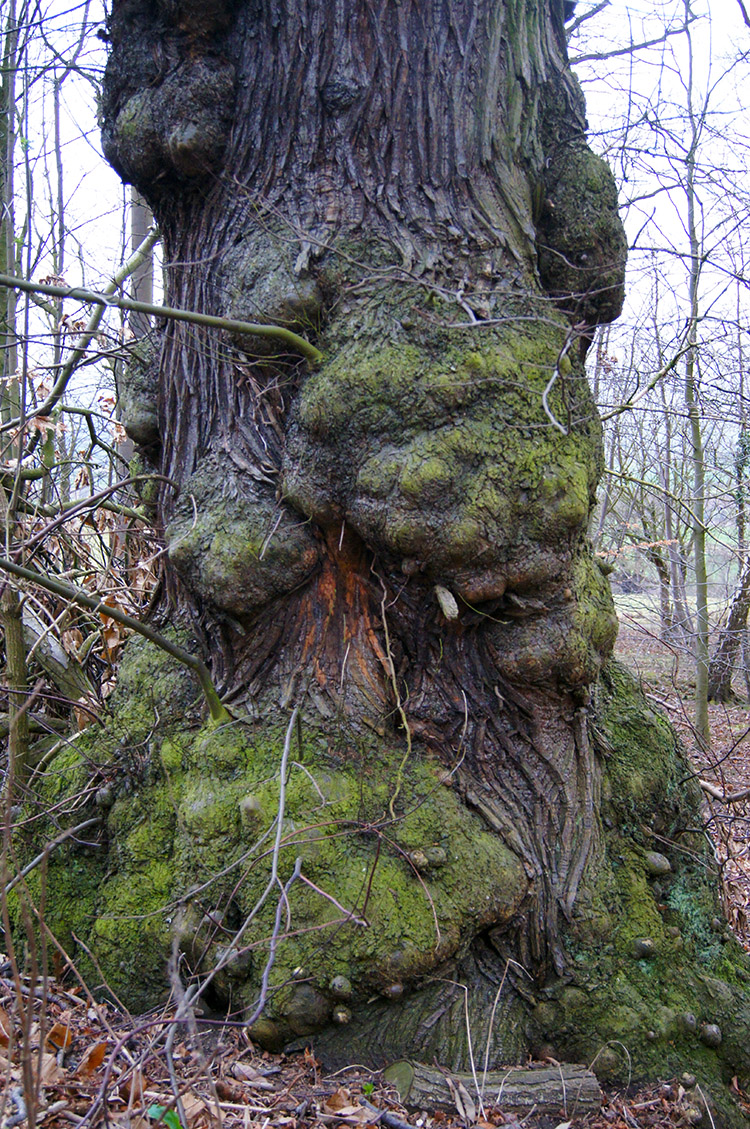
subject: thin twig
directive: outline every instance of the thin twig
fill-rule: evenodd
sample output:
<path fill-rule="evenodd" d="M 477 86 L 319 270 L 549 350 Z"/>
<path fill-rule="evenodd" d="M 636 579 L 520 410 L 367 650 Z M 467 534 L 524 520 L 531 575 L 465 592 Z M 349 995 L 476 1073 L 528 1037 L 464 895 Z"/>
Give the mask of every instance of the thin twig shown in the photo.
<path fill-rule="evenodd" d="M 557 357 L 553 373 L 542 395 L 542 405 L 546 415 L 555 428 L 565 436 L 569 435 L 569 429 L 563 426 L 555 417 L 549 405 L 548 400 L 549 395 L 556 381 L 562 376 L 561 369 L 561 365 L 563 360 L 566 356 L 575 338 L 572 332 L 569 332 L 565 342 Z"/>
<path fill-rule="evenodd" d="M 116 308 L 145 314 L 152 317 L 185 322 L 245 335 L 251 335 L 279 341 L 317 365 L 322 359 L 324 354 L 303 337 L 284 327 L 266 324 L 259 324 L 202 313 L 146 303 L 126 298 L 115 297 L 114 292 L 137 267 L 159 237 L 158 231 L 153 228 L 133 257 L 115 274 L 115 280 L 101 293 L 78 288 L 30 282 L 14 276 L 0 274 L 0 286 L 35 293 L 42 293 L 61 298 L 69 298 L 101 307 L 93 315 L 82 337 L 87 345 L 96 331 L 106 308 Z M 47 415 L 59 399 L 54 388 L 46 402 L 33 415 Z M 60 383 L 67 369 L 66 364 L 55 387 Z M 74 355 L 83 349 L 79 344 Z M 96 321 L 91 329 L 95 317 Z"/>

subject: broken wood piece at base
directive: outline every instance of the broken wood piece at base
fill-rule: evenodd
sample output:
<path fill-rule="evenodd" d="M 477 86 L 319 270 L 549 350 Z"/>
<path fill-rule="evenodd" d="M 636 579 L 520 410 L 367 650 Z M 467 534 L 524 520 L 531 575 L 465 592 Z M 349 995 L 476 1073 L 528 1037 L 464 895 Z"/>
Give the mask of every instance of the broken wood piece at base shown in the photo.
<path fill-rule="evenodd" d="M 505 1111 L 523 1112 L 532 1108 L 541 1113 L 558 1113 L 564 1110 L 568 1116 L 598 1110 L 601 1105 L 601 1092 L 595 1075 L 585 1065 L 565 1063 L 558 1067 L 518 1068 L 489 1072 L 485 1076 L 482 1097 L 485 1106 L 498 1106 Z M 402 1104 L 408 1108 L 417 1109 L 442 1108 L 455 1111 L 456 1105 L 448 1077 L 457 1088 L 461 1083 L 472 1096 L 476 1098 L 476 1086 L 472 1074 L 442 1071 L 424 1064 L 402 1060 L 391 1065 L 384 1072 L 384 1079 L 397 1090 Z M 479 1071 L 477 1076 L 481 1085 L 483 1076 Z"/>

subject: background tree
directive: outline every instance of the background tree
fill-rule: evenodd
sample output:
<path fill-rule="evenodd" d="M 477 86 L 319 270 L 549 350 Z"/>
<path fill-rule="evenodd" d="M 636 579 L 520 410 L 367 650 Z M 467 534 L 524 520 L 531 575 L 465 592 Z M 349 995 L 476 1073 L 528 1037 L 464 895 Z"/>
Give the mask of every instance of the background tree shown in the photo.
<path fill-rule="evenodd" d="M 633 29 L 633 39 L 655 42 L 641 62 L 637 55 L 621 66 L 617 48 L 603 42 L 608 28 L 590 24 L 593 41 L 578 57 L 610 61 L 608 75 L 587 74 L 594 88 L 603 78 L 608 96 L 619 87 L 622 107 L 619 125 L 613 126 L 611 112 L 599 140 L 619 167 L 626 204 L 626 222 L 636 245 L 631 260 L 631 306 L 626 315 L 634 326 L 615 329 L 608 345 L 610 352 L 622 355 L 636 393 L 633 408 L 647 415 L 658 453 L 650 473 L 643 474 L 645 454 L 629 472 L 655 487 L 654 507 L 667 506 L 661 538 L 679 554 L 669 526 L 676 503 L 692 526 L 687 563 L 694 593 L 689 614 L 693 629 L 689 649 L 696 658 L 696 724 L 706 739 L 709 635 L 726 611 L 726 589 L 740 579 L 742 550 L 731 529 L 732 457 L 744 411 L 744 388 L 733 342 L 742 337 L 743 299 L 733 301 L 731 283 L 741 259 L 737 238 L 748 205 L 743 189 L 747 156 L 744 140 L 731 129 L 739 106 L 744 59 L 724 54 L 706 38 L 708 15 L 706 6 L 667 3 L 649 14 L 647 27 Z M 632 396 L 621 384 L 602 382 L 604 414 L 624 427 L 643 430 L 645 423 L 621 423 L 617 405 Z M 692 450 L 692 487 L 684 476 L 684 442 Z M 683 366 L 686 379 L 681 392 L 671 375 Z M 641 67 L 659 75 L 658 82 L 642 81 Z M 739 634 L 724 635 L 720 655 Z M 687 332 L 694 337 L 692 348 L 682 354 Z M 733 617 L 736 621 L 742 605 L 740 585 Z M 673 591 L 678 592 L 678 569 L 672 568 Z M 715 695 L 719 655 L 711 680 Z M 664 478 L 672 480 L 673 488 L 663 494 Z M 665 34 L 660 38 L 654 33 L 660 24 Z M 722 16 L 735 14 L 729 4 Z M 686 415 L 690 434 L 680 421 Z M 657 382 L 662 389 L 647 395 Z M 641 317 L 645 334 L 636 328 Z M 598 99 L 591 106 L 596 119 Z M 653 396 L 661 399 L 660 413 Z M 645 300 L 643 316 L 637 307 Z"/>
<path fill-rule="evenodd" d="M 3 499 L 3 556 L 81 581 L 92 592 L 104 586 L 114 606 L 138 607 L 152 572 L 142 561 L 142 525 L 126 491 L 100 494 L 101 488 L 122 478 L 126 468 L 115 452 L 111 363 L 125 351 L 119 328 L 110 337 L 100 309 L 93 319 L 82 320 L 81 308 L 66 298 L 65 275 L 85 281 L 92 268 L 82 242 L 84 230 L 113 220 L 100 198 L 101 213 L 82 221 L 74 198 L 87 163 L 79 157 L 74 178 L 65 152 L 72 143 L 86 144 L 71 116 L 97 83 L 96 61 L 91 59 L 91 44 L 97 42 L 90 3 L 85 2 L 74 13 L 42 11 L 29 4 L 4 5 L 3 125 L 3 278 L 19 276 L 62 284 L 49 301 L 39 293 L 22 293 L 3 285 L 2 381 L 0 385 L 0 487 Z M 5 666 L 2 732 L 9 735 L 10 764 L 3 766 L 7 797 L 20 789 L 35 763 L 56 743 L 77 709 L 81 724 L 96 714 L 109 689 L 120 629 L 51 598 L 39 589 L 19 590 L 10 580 L 2 588 Z M 131 592 L 124 590 L 125 568 L 116 543 L 128 536 L 123 523 L 129 523 L 135 546 Z M 103 241 L 97 249 L 106 272 L 107 243 Z M 120 226 L 120 209 L 114 193 L 114 227 Z M 111 289 L 116 290 L 129 275 L 127 267 Z M 123 250 L 115 243 L 116 263 Z"/>

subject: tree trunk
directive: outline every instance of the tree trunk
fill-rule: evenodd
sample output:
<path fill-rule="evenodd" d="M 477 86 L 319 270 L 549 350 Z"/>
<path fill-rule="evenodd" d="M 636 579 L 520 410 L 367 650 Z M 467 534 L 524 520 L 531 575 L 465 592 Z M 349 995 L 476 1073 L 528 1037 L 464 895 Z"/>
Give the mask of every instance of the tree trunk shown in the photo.
<path fill-rule="evenodd" d="M 27 654 L 21 621 L 22 601 L 17 589 L 5 579 L 0 585 L 0 618 L 5 654 L 5 676 L 9 719 L 7 797 L 23 790 L 29 767 L 29 734 L 26 708 L 28 687 Z M 2 210 L 0 221 L 0 271 L 14 271 L 16 264 L 14 209 L 14 182 L 15 138 L 12 110 L 15 100 L 18 35 L 15 6 L 7 13 L 7 25 L 3 29 L 3 73 L 0 85 L 0 203 Z M 0 420 L 17 414 L 20 403 L 15 295 L 6 290 L 0 297 L 0 375 L 3 379 L 0 394 Z M 15 505 L 19 483 L 16 482 L 9 501 L 4 487 L 0 485 L 0 535 L 4 546 L 12 542 L 16 519 Z M 20 456 L 19 446 L 11 443 L 6 446 L 4 457 Z"/>
<path fill-rule="evenodd" d="M 732 697 L 732 675 L 740 643 L 747 624 L 747 618 L 750 611 L 750 563 L 744 569 L 732 601 L 726 625 L 722 630 L 709 667 L 708 694 L 710 699 L 727 703 Z"/>
<path fill-rule="evenodd" d="M 317 367 L 264 340 L 169 323 L 153 370 L 155 434 L 145 453 L 164 476 L 157 511 L 169 553 L 168 614 L 191 625 L 238 720 L 214 732 L 190 736 L 191 711 L 158 671 L 137 674 L 138 650 L 122 674 L 122 702 L 158 695 L 160 725 L 178 709 L 181 729 L 160 746 L 164 782 L 119 795 L 110 820 L 126 871 L 92 883 L 97 955 L 119 984 L 151 991 L 163 948 L 164 902 L 184 961 L 207 979 L 216 1006 L 247 1007 L 254 1037 L 272 1047 L 315 1035 L 325 1052 L 381 1061 L 409 1055 L 467 1066 L 473 1026 L 498 1015 L 486 1036 L 489 1064 L 519 1057 L 554 1026 L 570 1051 L 580 997 L 569 986 L 583 935 L 603 925 L 596 899 L 617 880 L 604 855 L 602 777 L 610 751 L 591 692 L 617 630 L 611 596 L 585 535 L 602 463 L 600 428 L 582 363 L 594 327 L 620 311 L 625 246 L 611 173 L 586 145 L 583 99 L 566 63 L 562 4 L 555 0 L 261 0 L 118 0 L 109 19 L 111 50 L 103 101 L 105 151 L 111 163 L 148 199 L 163 233 L 169 305 L 289 327 L 315 341 L 324 357 Z M 650 776 L 661 723 L 642 729 L 637 798 L 624 776 L 615 793 L 635 797 L 626 821 L 640 827 L 672 769 Z M 265 905 L 253 853 L 276 827 L 271 887 L 286 883 L 276 918 Z M 293 920 L 264 971 L 250 923 L 278 932 L 289 905 Z M 123 913 L 145 930 L 123 956 Z M 629 905 L 654 904 L 641 871 Z M 652 810 L 659 833 L 672 834 L 666 800 Z M 156 842 L 173 844 L 171 869 L 155 857 Z M 132 773 L 117 751 L 107 772 Z M 130 866 L 148 868 L 136 884 L 124 877 Z M 216 922 L 235 939 L 220 951 Z M 568 994 L 559 1005 L 542 1002 L 551 991 Z M 68 881 L 61 865 L 49 883 Z"/>
<path fill-rule="evenodd" d="M 334 5 L 308 0 L 281 15 L 276 5 L 217 5 L 201 16 L 186 3 L 165 23 L 144 3 L 114 5 L 106 96 L 105 145 L 108 157 L 149 199 L 163 231 L 171 304 L 288 325 L 321 341 L 327 360 L 313 372 L 288 355 L 261 356 L 259 341 L 227 340 L 173 323 L 165 331 L 160 366 L 161 472 L 182 489 L 165 488 L 159 508 L 172 563 L 181 581 L 171 598 L 193 616 L 227 692 L 306 703 L 314 691 L 354 717 L 387 729 L 389 717 L 451 766 L 462 741 L 461 787 L 521 858 L 530 877 L 523 959 L 564 967 L 557 914 L 570 914 L 585 865 L 597 845 L 593 812 L 599 772 L 585 733 L 586 693 L 614 639 L 614 616 L 584 534 L 600 466 L 599 433 L 575 338 L 620 311 L 624 249 L 611 175 L 583 142 L 583 100 L 565 65 L 560 11 L 543 0 L 516 6 L 477 2 Z M 448 589 L 457 613 L 448 619 L 434 593 Z M 580 630 L 583 605 L 595 616 L 593 639 Z"/>

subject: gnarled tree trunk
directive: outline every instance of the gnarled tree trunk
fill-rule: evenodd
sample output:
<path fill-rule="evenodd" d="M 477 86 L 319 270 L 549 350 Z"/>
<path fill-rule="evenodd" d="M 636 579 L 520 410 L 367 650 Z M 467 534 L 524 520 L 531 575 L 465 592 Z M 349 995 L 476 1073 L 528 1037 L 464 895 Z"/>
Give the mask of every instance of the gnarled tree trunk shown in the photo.
<path fill-rule="evenodd" d="M 594 325 L 616 317 L 621 305 L 625 246 L 611 173 L 586 144 L 583 98 L 566 62 L 562 0 L 114 0 L 104 98 L 105 153 L 118 171 L 146 197 L 162 227 L 170 304 L 252 322 L 279 323 L 315 341 L 324 358 L 315 366 L 266 340 L 169 323 L 149 380 L 138 376 L 140 390 L 155 389 L 136 435 L 148 458 L 180 491 L 163 487 L 157 511 L 169 551 L 171 611 L 190 622 L 238 719 L 209 737 L 174 730 L 158 754 L 165 778 L 140 799 L 122 791 L 108 820 L 120 863 L 140 874 L 150 910 L 144 929 L 162 952 L 166 901 L 177 897 L 178 945 L 199 975 L 253 909 L 253 868 L 232 873 L 267 827 L 289 709 L 297 705 L 302 726 L 281 844 L 284 882 L 296 853 L 308 882 L 289 898 L 291 916 L 253 1035 L 273 1046 L 314 1033 L 331 1057 L 380 1060 L 404 1055 L 467 1065 L 469 1032 L 458 980 L 467 987 L 469 1026 L 497 1019 L 486 1033 L 492 1062 L 522 1058 L 528 1047 L 587 1054 L 582 1014 L 595 1041 L 635 1022 L 642 1049 L 654 985 L 641 984 L 619 1009 L 572 986 L 583 939 L 600 937 L 608 969 L 600 977 L 615 992 L 616 965 L 639 932 L 664 936 L 664 977 L 674 974 L 669 940 L 643 870 L 644 844 L 621 846 L 607 859 L 601 805 L 641 837 L 643 822 L 673 836 L 680 800 L 671 738 L 614 679 L 607 739 L 592 690 L 617 631 L 611 596 L 590 549 L 586 528 L 601 468 L 600 427 L 582 365 Z M 158 965 L 142 934 L 123 958 L 122 922 L 146 911 L 124 876 L 96 889 L 96 951 L 122 991 L 123 967 L 145 985 Z M 211 983 L 221 1006 L 254 1009 L 263 966 L 258 942 Z M 159 688 L 159 725 L 168 715 L 170 694 L 157 674 L 123 674 L 123 695 L 150 696 Z M 168 867 L 153 844 L 162 837 L 175 850 Z M 677 1020 L 663 1021 L 673 1047 Z"/>
<path fill-rule="evenodd" d="M 176 574 L 175 601 L 190 611 L 228 690 L 304 703 L 311 687 L 356 718 L 404 728 L 452 767 L 462 746 L 460 776 L 465 793 L 522 859 L 528 883 L 522 916 L 525 960 L 563 965 L 557 914 L 569 914 L 596 837 L 594 815 L 598 770 L 585 733 L 586 692 L 615 636 L 611 604 L 584 537 L 600 466 L 599 430 L 580 359 L 595 323 L 615 317 L 621 304 L 624 245 L 610 173 L 585 145 L 582 98 L 566 64 L 561 10 L 547 2 L 298 4 L 114 5 L 105 107 L 105 148 L 112 163 L 147 196 L 162 226 L 172 304 L 252 321 L 277 321 L 316 338 L 326 357 L 316 371 L 283 354 L 259 355 L 258 344 L 174 324 L 166 328 L 159 365 L 159 467 L 181 490 L 164 489 L 159 511 Z M 435 594 L 447 591 L 450 612 Z"/>

